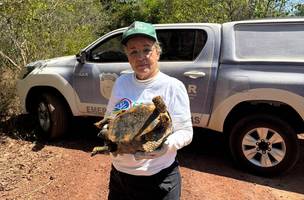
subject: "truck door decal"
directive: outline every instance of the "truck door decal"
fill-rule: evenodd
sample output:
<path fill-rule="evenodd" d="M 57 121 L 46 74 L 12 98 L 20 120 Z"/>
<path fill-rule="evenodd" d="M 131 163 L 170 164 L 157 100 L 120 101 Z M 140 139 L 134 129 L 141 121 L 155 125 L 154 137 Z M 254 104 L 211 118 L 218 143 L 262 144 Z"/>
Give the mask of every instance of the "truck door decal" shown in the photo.
<path fill-rule="evenodd" d="M 107 99 L 109 99 L 110 98 L 112 89 L 115 82 L 118 77 L 118 75 L 114 73 L 102 73 L 99 75 L 100 83 L 100 92 L 103 97 Z"/>

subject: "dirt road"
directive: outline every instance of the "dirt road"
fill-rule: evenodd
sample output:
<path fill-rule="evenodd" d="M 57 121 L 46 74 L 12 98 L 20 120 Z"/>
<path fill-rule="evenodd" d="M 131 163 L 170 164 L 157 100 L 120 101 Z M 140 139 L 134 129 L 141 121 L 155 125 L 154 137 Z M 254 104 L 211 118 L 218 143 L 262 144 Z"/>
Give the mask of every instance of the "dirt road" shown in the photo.
<path fill-rule="evenodd" d="M 62 141 L 49 143 L 38 142 L 34 143 L 29 141 L 14 139 L 14 137 L 1 133 L 0 138 L 0 199 L 12 200 L 13 199 L 45 199 L 64 200 L 68 199 L 75 200 L 105 200 L 108 192 L 107 187 L 109 179 L 110 159 L 108 155 L 98 155 L 94 157 L 90 157 L 90 152 L 94 146 L 98 144 L 98 139 L 82 130 L 82 133 L 70 136 Z M 199 129 L 195 131 L 195 137 L 193 143 L 179 152 L 178 157 L 181 165 L 182 181 L 183 186 L 182 191 L 182 200 L 201 200 L 206 199 L 210 200 L 235 199 L 250 199 L 255 200 L 259 199 L 278 200 L 304 199 L 304 161 L 303 156 L 293 171 L 286 175 L 273 178 L 263 178 L 251 175 L 238 169 L 234 164 L 223 146 L 223 140 L 221 136 Z M 302 141 L 302 153 L 304 146 Z"/>

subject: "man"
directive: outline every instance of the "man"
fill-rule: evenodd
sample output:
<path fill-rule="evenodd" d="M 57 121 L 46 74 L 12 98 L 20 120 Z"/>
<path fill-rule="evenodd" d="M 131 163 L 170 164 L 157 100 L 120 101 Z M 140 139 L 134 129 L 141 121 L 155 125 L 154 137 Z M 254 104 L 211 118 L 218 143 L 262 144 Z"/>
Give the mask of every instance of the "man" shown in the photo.
<path fill-rule="evenodd" d="M 157 200 L 162 199 L 175 200 L 180 198 L 181 190 L 181 178 L 178 165 L 176 158 L 177 150 L 187 145 L 191 142 L 193 135 L 189 102 L 189 98 L 182 82 L 161 72 L 159 68 L 158 62 L 161 52 L 155 29 L 152 24 L 135 21 L 123 34 L 121 43 L 124 47 L 129 62 L 134 72 L 133 74 L 127 74 L 120 76 L 116 81 L 107 108 L 106 115 L 113 115 L 120 110 L 127 109 L 137 104 L 151 102 L 153 97 L 160 95 L 166 104 L 172 120 L 173 126 L 173 132 L 165 141 L 161 149 L 148 153 L 125 154 L 116 156 L 112 156 L 112 168 L 110 176 L 109 191 L 108 199 L 112 200 L 121 199 L 127 199 L 132 200 L 141 199 L 152 199 Z"/>

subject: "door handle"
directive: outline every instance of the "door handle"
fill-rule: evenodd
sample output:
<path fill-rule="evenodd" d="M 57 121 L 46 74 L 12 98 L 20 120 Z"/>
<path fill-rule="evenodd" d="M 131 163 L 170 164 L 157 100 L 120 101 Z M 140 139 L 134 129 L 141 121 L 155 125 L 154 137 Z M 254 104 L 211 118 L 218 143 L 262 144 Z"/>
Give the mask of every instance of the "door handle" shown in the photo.
<path fill-rule="evenodd" d="M 188 71 L 184 73 L 184 76 L 190 77 L 190 78 L 194 79 L 198 78 L 203 77 L 206 75 L 204 72 L 196 71 Z"/>
<path fill-rule="evenodd" d="M 128 74 L 133 73 L 133 70 L 129 69 L 125 70 L 124 70 L 120 72 L 120 75 L 124 74 Z"/>

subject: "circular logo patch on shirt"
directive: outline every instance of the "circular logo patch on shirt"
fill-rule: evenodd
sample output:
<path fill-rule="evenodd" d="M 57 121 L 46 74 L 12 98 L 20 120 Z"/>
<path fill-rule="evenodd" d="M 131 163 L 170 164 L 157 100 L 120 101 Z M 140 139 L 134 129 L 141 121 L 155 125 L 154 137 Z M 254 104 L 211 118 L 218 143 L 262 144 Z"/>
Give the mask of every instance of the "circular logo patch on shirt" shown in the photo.
<path fill-rule="evenodd" d="M 127 110 L 130 108 L 131 108 L 132 104 L 132 101 L 131 100 L 127 98 L 124 98 L 116 104 L 114 108 L 114 111 Z"/>

